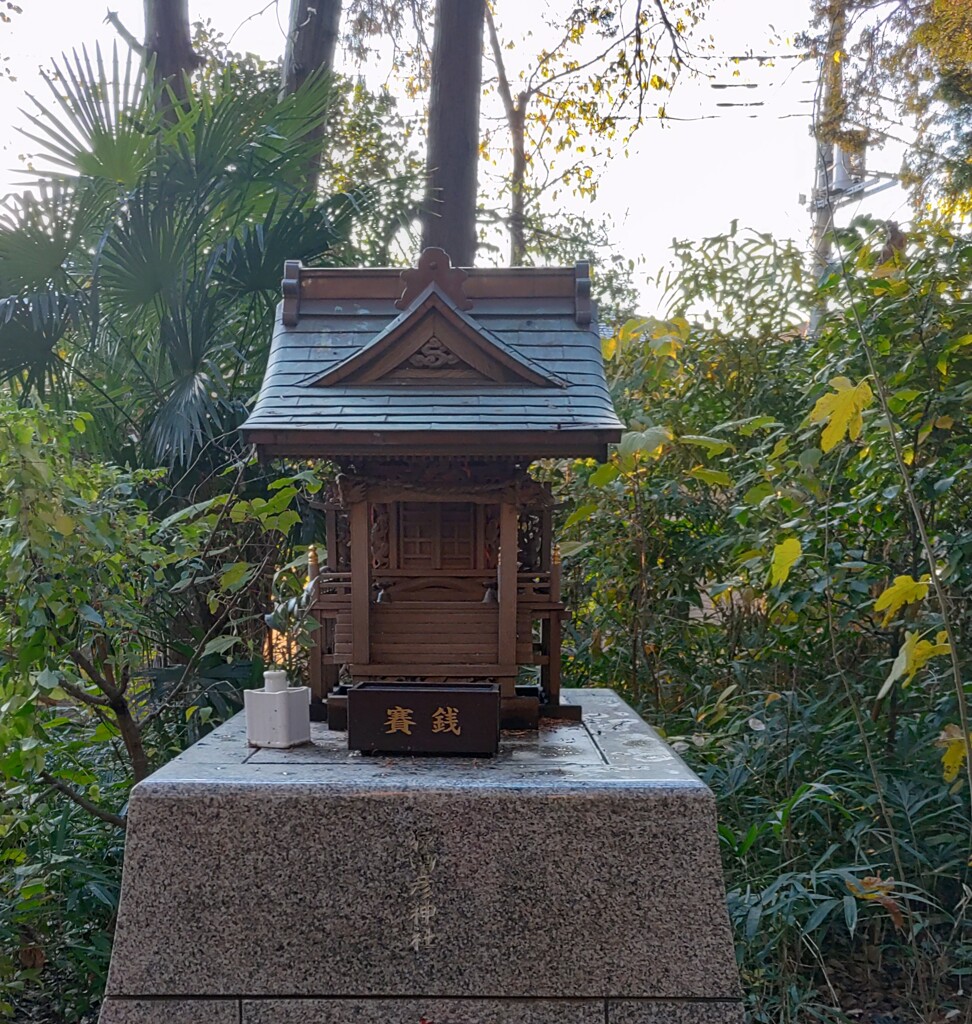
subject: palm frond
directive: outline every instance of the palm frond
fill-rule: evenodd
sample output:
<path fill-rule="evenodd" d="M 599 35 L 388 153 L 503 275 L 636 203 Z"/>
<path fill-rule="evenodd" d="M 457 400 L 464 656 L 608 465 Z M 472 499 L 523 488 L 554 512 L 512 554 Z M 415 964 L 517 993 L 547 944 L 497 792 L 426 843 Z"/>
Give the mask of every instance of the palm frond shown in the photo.
<path fill-rule="evenodd" d="M 275 304 L 280 285 L 281 270 L 286 259 L 300 259 L 307 262 L 316 260 L 342 238 L 327 207 L 322 205 L 308 207 L 300 196 L 283 205 L 274 200 L 260 221 L 246 224 L 222 246 L 220 261 L 216 268 L 216 276 L 222 287 L 239 296 L 265 292 Z"/>
<path fill-rule="evenodd" d="M 151 162 L 161 133 L 165 130 L 158 88 L 130 51 L 123 66 L 114 45 L 109 73 L 100 49 L 96 48 L 93 62 L 86 49 L 64 56 L 60 64 L 55 63 L 53 74 L 44 76 L 54 101 L 45 103 L 29 95 L 35 112 L 24 112 L 33 129 L 22 129 L 22 133 L 40 147 L 35 156 L 36 173 L 42 178 L 69 179 L 85 176 L 129 187 L 134 186 Z"/>

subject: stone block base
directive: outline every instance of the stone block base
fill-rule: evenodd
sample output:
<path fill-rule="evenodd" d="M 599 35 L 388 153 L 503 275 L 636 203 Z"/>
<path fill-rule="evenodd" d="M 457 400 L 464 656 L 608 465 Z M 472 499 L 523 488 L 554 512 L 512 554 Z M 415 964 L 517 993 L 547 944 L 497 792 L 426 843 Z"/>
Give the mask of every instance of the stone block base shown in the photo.
<path fill-rule="evenodd" d="M 742 1024 L 743 1014 L 738 1001 L 616 1000 L 571 999 L 543 1000 L 495 999 L 357 999 L 129 1000 L 113 998 L 106 1001 L 99 1024 L 352 1024 L 489 1024 Z"/>
<path fill-rule="evenodd" d="M 504 733 L 497 757 L 472 760 L 351 754 L 344 736 L 314 723 L 311 744 L 289 750 L 247 748 L 242 715 L 220 728 L 132 790 L 120 908 L 101 1024 L 415 1024 L 548 1024 L 735 1024 L 740 1018 L 738 980 L 725 903 L 712 794 L 657 735 L 610 690 L 579 690 L 564 695 L 583 710 L 583 721 L 549 723 L 532 732 Z"/>

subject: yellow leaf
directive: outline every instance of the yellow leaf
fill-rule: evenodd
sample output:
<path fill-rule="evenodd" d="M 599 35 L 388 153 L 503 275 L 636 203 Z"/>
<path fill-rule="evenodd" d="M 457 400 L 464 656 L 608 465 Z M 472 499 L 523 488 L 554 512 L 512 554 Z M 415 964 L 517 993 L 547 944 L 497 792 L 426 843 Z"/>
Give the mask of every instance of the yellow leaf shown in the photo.
<path fill-rule="evenodd" d="M 909 685 L 916 673 L 927 664 L 932 657 L 950 655 L 951 647 L 947 641 L 945 632 L 940 630 L 934 642 L 927 640 L 920 640 L 914 647 L 913 655 L 907 667 L 908 673 L 904 685 Z"/>
<path fill-rule="evenodd" d="M 914 603 L 924 599 L 927 595 L 931 578 L 926 572 L 917 582 L 911 575 L 900 575 L 895 577 L 894 581 L 877 599 L 874 607 L 877 612 L 885 611 L 882 625 L 887 625 L 904 605 Z"/>
<path fill-rule="evenodd" d="M 802 554 L 802 547 L 798 538 L 790 537 L 781 542 L 774 547 L 771 565 L 771 581 L 774 585 L 786 581 L 793 566 Z"/>
<path fill-rule="evenodd" d="M 939 429 L 947 430 L 952 428 L 954 424 L 954 419 L 950 416 L 939 416 L 935 421 L 934 426 Z"/>
<path fill-rule="evenodd" d="M 936 746 L 944 748 L 942 759 L 943 780 L 947 783 L 951 783 L 956 779 L 965 762 L 972 739 L 972 734 L 967 738 L 963 737 L 961 729 L 958 725 L 950 724 L 945 727 L 935 742 Z"/>
<path fill-rule="evenodd" d="M 846 435 L 852 440 L 859 437 L 863 426 L 862 412 L 873 402 L 873 393 L 866 381 L 861 381 L 855 386 L 846 377 L 836 377 L 827 383 L 834 390 L 822 396 L 815 404 L 809 418 L 811 423 L 826 422 L 827 424 L 821 436 L 821 449 L 827 453 Z"/>
<path fill-rule="evenodd" d="M 917 632 L 906 631 L 905 637 L 889 673 L 877 695 L 877 699 L 881 700 L 890 690 L 896 680 L 905 675 L 904 686 L 909 686 L 916 674 L 933 657 L 950 655 L 951 649 L 943 630 L 938 633 L 934 642 L 922 639 Z"/>

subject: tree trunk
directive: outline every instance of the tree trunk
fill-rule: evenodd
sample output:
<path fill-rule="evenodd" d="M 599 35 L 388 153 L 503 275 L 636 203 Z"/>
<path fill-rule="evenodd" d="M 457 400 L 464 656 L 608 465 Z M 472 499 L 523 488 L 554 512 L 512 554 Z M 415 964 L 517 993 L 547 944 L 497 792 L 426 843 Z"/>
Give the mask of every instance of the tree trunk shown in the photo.
<path fill-rule="evenodd" d="M 144 50 L 146 59 L 154 58 L 154 76 L 157 83 L 167 82 L 178 100 L 184 100 L 187 95 L 185 76 L 199 65 L 200 59 L 192 48 L 191 33 L 188 10 L 188 0 L 144 0 L 145 32 Z"/>
<path fill-rule="evenodd" d="M 521 92 L 514 98 L 503 58 L 503 50 L 491 11 L 487 8 L 486 17 L 490 42 L 496 67 L 499 94 L 502 100 L 512 143 L 513 157 L 513 167 L 510 182 L 511 201 L 509 226 L 510 232 L 510 266 L 519 266 L 523 264 L 526 251 L 525 224 L 525 184 L 527 168 L 525 130 L 526 108 L 531 96 L 526 92 Z"/>
<path fill-rule="evenodd" d="M 432 56 L 427 159 L 428 180 L 422 242 L 424 248 L 437 245 L 449 254 L 454 265 L 470 266 L 474 263 L 477 244 L 476 220 L 477 178 L 479 154 L 479 117 L 482 82 L 482 55 L 485 0 L 437 0 Z"/>
<path fill-rule="evenodd" d="M 295 93 L 312 73 L 322 70 L 330 72 L 333 66 L 342 10 L 342 0 L 291 0 L 290 21 L 281 76 L 281 97 Z M 316 191 L 320 174 L 321 154 L 319 146 L 304 170 L 304 186 L 310 191 Z M 313 137 L 322 144 L 324 131 L 323 126 L 314 130 Z"/>
<path fill-rule="evenodd" d="M 281 94 L 287 95 L 297 91 L 310 74 L 320 69 L 332 71 L 339 30 L 342 7 L 342 0 L 291 0 L 290 22 L 281 77 Z"/>
<path fill-rule="evenodd" d="M 521 266 L 524 262 L 526 251 L 526 242 L 525 193 L 527 164 L 525 150 L 525 106 L 528 98 L 521 93 L 515 116 L 510 122 L 513 150 L 513 170 L 510 183 L 511 191 L 510 244 L 510 266 Z"/>

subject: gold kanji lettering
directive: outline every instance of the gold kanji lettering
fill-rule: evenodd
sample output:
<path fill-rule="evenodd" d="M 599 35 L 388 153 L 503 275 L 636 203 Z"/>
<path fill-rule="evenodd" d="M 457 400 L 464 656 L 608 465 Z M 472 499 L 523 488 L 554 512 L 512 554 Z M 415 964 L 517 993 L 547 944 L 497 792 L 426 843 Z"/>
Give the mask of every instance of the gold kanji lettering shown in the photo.
<path fill-rule="evenodd" d="M 412 709 L 397 706 L 385 710 L 388 717 L 385 723 L 386 729 L 386 734 L 403 733 L 407 735 L 411 735 L 411 729 L 415 724 Z"/>
<path fill-rule="evenodd" d="M 433 714 L 432 719 L 432 733 L 451 733 L 457 736 L 461 735 L 461 728 L 459 718 L 459 712 L 457 708 L 450 706 L 443 707 L 439 706 Z"/>

